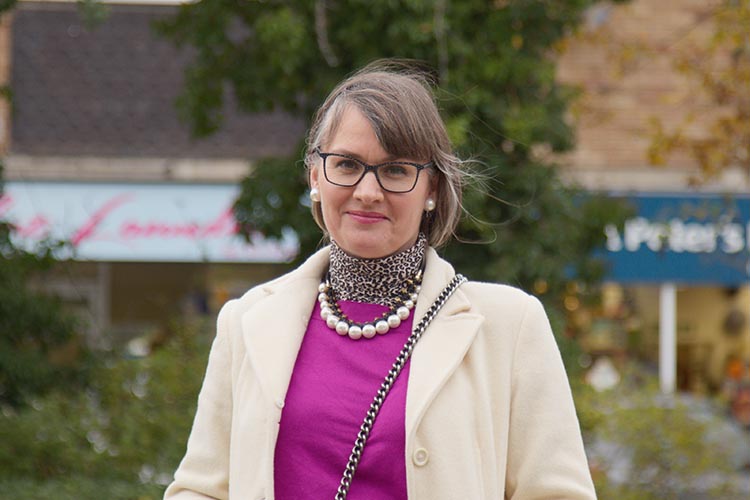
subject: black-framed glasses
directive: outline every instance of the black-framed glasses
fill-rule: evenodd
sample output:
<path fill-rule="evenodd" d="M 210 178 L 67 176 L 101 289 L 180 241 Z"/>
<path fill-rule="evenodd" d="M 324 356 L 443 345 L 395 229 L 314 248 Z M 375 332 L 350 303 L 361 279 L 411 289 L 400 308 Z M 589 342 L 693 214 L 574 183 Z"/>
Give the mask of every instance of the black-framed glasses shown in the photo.
<path fill-rule="evenodd" d="M 393 193 L 406 193 L 412 191 L 416 185 L 421 171 L 426 168 L 433 166 L 433 161 L 422 164 L 399 161 L 370 165 L 349 155 L 336 153 L 323 153 L 317 147 L 315 151 L 323 159 L 323 169 L 326 180 L 332 184 L 344 187 L 352 187 L 357 185 L 368 172 L 372 171 L 381 188 L 385 191 Z"/>

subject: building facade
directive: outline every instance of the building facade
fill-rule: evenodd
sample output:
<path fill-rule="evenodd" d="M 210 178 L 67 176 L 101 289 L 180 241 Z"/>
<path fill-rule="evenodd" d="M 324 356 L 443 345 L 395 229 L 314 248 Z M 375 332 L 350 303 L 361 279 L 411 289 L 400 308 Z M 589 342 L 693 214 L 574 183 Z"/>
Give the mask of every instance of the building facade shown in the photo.
<path fill-rule="evenodd" d="M 213 313 L 224 300 L 281 272 L 296 248 L 293 234 L 283 241 L 269 241 L 257 233 L 249 243 L 236 236 L 231 210 L 240 179 L 247 175 L 254 160 L 265 157 L 294 154 L 305 125 L 280 112 L 248 115 L 237 112 L 229 97 L 222 111 L 225 121 L 221 131 L 205 139 L 195 138 L 178 114 L 176 100 L 183 88 L 183 71 L 194 55 L 189 49 L 180 50 L 155 34 L 153 23 L 173 14 L 176 1 L 107 2 L 108 16 L 100 23 L 89 27 L 75 2 L 22 1 L 0 22 L 0 77 L 13 91 L 12 109 L 5 101 L 0 109 L 0 140 L 5 168 L 5 195 L 0 204 L 0 216 L 17 225 L 18 238 L 30 243 L 47 237 L 71 242 L 56 275 L 45 280 L 44 287 L 53 290 L 84 318 L 92 343 L 115 341 L 160 330 L 181 314 Z"/>
<path fill-rule="evenodd" d="M 576 312 L 594 355 L 643 359 L 659 369 L 662 389 L 720 393 L 740 381 L 750 382 L 750 197 L 750 174 L 736 164 L 707 179 L 693 155 L 682 150 L 666 157 L 663 166 L 652 166 L 654 138 L 658 131 L 682 128 L 686 136 L 710 137 L 712 124 L 724 111 L 683 66 L 685 52 L 708 44 L 713 35 L 722 2 L 695 0 L 635 0 L 622 5 L 602 4 L 591 10 L 587 25 L 564 47 L 559 66 L 559 80 L 581 87 L 583 94 L 571 113 L 578 129 L 577 149 L 562 159 L 565 177 L 593 191 L 613 193 L 631 203 L 635 213 L 622 229 L 609 228 L 606 254 L 613 268 L 598 309 Z"/>
<path fill-rule="evenodd" d="M 0 104 L 0 147 L 5 159 L 6 197 L 0 205 L 0 216 L 9 216 L 30 237 L 49 233 L 75 242 L 69 261 L 49 286 L 90 317 L 91 337 L 125 337 L 159 327 L 175 315 L 214 311 L 226 298 L 281 272 L 294 247 L 293 235 L 288 241 L 266 242 L 259 234 L 249 245 L 235 239 L 230 210 L 238 182 L 258 158 L 294 153 L 305 124 L 281 113 L 247 115 L 235 111 L 230 95 L 224 107 L 224 127 L 208 139 L 195 139 L 180 118 L 174 101 L 183 89 L 183 70 L 194 55 L 189 49 L 179 50 L 154 34 L 152 23 L 174 13 L 174 1 L 108 3 L 109 16 L 98 26 L 88 28 L 74 2 L 23 1 L 0 21 L 0 77 L 13 91 L 13 105 Z M 655 117 L 667 130 L 680 126 L 688 114 L 705 118 L 691 122 L 690 132 L 700 134 L 720 111 L 675 64 L 677 52 L 709 38 L 718 2 L 701 0 L 634 0 L 621 6 L 603 3 L 590 10 L 586 25 L 560 49 L 559 80 L 583 89 L 570 114 L 578 132 L 578 148 L 559 160 L 565 178 L 590 190 L 620 196 L 634 207 L 634 216 L 624 228 L 609 228 L 606 256 L 614 266 L 595 310 L 571 303 L 571 319 L 593 357 L 637 358 L 659 368 L 664 390 L 720 391 L 750 363 L 750 300 L 748 174 L 735 167 L 696 185 L 692 180 L 700 175 L 696 161 L 688 154 L 672 154 L 661 168 L 648 163 Z"/>

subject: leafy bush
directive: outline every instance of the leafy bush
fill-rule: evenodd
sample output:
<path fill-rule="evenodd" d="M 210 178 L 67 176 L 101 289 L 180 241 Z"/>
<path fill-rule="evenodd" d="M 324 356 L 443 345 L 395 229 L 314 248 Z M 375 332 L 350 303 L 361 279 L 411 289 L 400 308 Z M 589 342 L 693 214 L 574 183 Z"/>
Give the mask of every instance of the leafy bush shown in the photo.
<path fill-rule="evenodd" d="M 75 476 L 55 478 L 41 483 L 29 478 L 24 478 L 7 481 L 0 480 L 0 489 L 3 493 L 3 498 L 18 500 L 100 500 L 104 498 L 108 500 L 160 500 L 163 495 L 163 487 L 152 484 L 142 484 L 134 481 L 116 480 L 76 475 Z"/>
<path fill-rule="evenodd" d="M 732 463 L 731 447 L 741 446 L 742 433 L 731 434 L 732 424 L 720 414 L 711 401 L 686 395 L 665 396 L 660 393 L 655 378 L 635 368 L 626 375 L 620 385 L 614 389 L 599 393 L 587 386 L 577 384 L 575 388 L 578 411 L 585 437 L 599 497 L 640 500 L 668 500 L 696 496 L 690 498 L 738 499 L 746 497 L 734 488 L 731 478 L 735 477 L 741 464 Z"/>
<path fill-rule="evenodd" d="M 184 452 L 205 367 L 211 336 L 205 323 L 182 327 L 164 346 L 144 359 L 128 359 L 111 355 L 94 369 L 90 389 L 73 397 L 56 390 L 20 409 L 5 406 L 0 416 L 0 489 L 14 499 L 101 499 L 144 499 L 159 498 Z"/>
<path fill-rule="evenodd" d="M 191 425 L 213 328 L 197 323 L 180 328 L 166 344 L 146 358 L 130 359 L 110 355 L 94 369 L 91 388 L 73 397 L 56 390 L 20 409 L 4 406 L 0 415 L 0 489 L 4 497 L 20 500 L 100 500 L 158 500 L 182 456 Z M 718 429 L 729 424 L 714 415 L 710 402 L 679 398 L 665 398 L 658 393 L 655 378 L 635 370 L 614 390 L 598 393 L 573 378 L 576 400 L 600 499 L 664 500 L 693 497 L 726 500 L 744 498 L 727 480 L 737 467 L 726 445 L 739 445 L 716 438 Z"/>
<path fill-rule="evenodd" d="M 54 242 L 43 242 L 33 252 L 16 247 L 11 237 L 15 228 L 9 223 L 0 219 L 0 315 L 0 405 L 20 407 L 26 403 L 28 398 L 42 395 L 51 390 L 66 388 L 72 390 L 82 387 L 85 382 L 87 354 L 83 339 L 77 332 L 77 326 L 72 316 L 66 313 L 57 299 L 32 290 L 28 285 L 30 277 L 40 275 L 49 270 L 55 262 L 54 251 L 62 245 Z M 2 165 L 0 161 L 0 199 L 3 195 Z"/>
<path fill-rule="evenodd" d="M 55 298 L 30 290 L 27 285 L 30 276 L 45 272 L 53 264 L 52 247 L 44 246 L 34 253 L 24 251 L 11 246 L 9 227 L 0 221 L 0 325 L 0 404 L 19 407 L 25 404 L 27 398 L 42 395 L 55 388 L 81 388 L 85 383 L 87 352 L 82 337 L 77 334 L 77 326 L 72 318 Z"/>

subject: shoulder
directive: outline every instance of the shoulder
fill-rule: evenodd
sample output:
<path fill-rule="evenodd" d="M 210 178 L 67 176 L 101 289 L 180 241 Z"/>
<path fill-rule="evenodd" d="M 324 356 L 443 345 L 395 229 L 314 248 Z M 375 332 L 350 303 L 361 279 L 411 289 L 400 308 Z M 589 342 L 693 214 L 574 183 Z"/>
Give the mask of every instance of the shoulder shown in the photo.
<path fill-rule="evenodd" d="M 516 287 L 505 284 L 477 281 L 469 281 L 460 286 L 459 293 L 470 305 L 472 312 L 479 314 L 488 318 L 501 317 L 505 319 L 504 324 L 509 319 L 522 317 L 531 312 L 544 314 L 543 308 L 537 298 Z M 428 254 L 427 269 L 425 280 L 430 282 L 429 289 L 440 289 L 456 272 L 449 262 L 439 257 L 432 248 Z"/>
<path fill-rule="evenodd" d="M 479 351 L 497 359 L 501 352 L 508 354 L 508 368 L 516 372 L 520 365 L 530 360 L 538 359 L 553 360 L 560 356 L 547 314 L 541 302 L 535 297 L 514 286 L 480 282 L 467 282 L 461 288 L 470 304 L 470 311 L 483 319 L 480 334 L 477 338 L 476 347 Z"/>
<path fill-rule="evenodd" d="M 525 304 L 531 299 L 536 299 L 521 289 L 508 285 L 488 282 L 474 281 L 469 281 L 461 287 L 473 304 L 482 304 L 486 303 L 495 304 L 499 301 L 512 304 Z"/>
<path fill-rule="evenodd" d="M 518 329 L 531 317 L 547 317 L 540 301 L 535 297 L 518 288 L 502 284 L 473 281 L 469 281 L 462 286 L 461 290 L 471 305 L 472 310 L 495 323 L 499 322 L 514 329 Z"/>

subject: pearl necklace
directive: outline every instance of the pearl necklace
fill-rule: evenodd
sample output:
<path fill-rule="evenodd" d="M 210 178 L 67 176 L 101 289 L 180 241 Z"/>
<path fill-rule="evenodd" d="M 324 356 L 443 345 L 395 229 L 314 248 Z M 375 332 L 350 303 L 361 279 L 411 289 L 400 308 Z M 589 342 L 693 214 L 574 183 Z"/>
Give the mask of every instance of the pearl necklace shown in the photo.
<path fill-rule="evenodd" d="M 402 322 L 408 318 L 417 301 L 418 295 L 421 290 L 422 270 L 421 268 L 414 277 L 407 280 L 399 295 L 394 301 L 394 306 L 380 316 L 369 322 L 361 323 L 351 320 L 340 308 L 335 298 L 335 293 L 327 276 L 318 287 L 318 301 L 320 305 L 320 317 L 325 321 L 327 326 L 342 336 L 347 335 L 352 339 L 356 340 L 362 337 L 372 338 L 377 334 L 386 334 L 390 329 L 397 328 Z"/>

